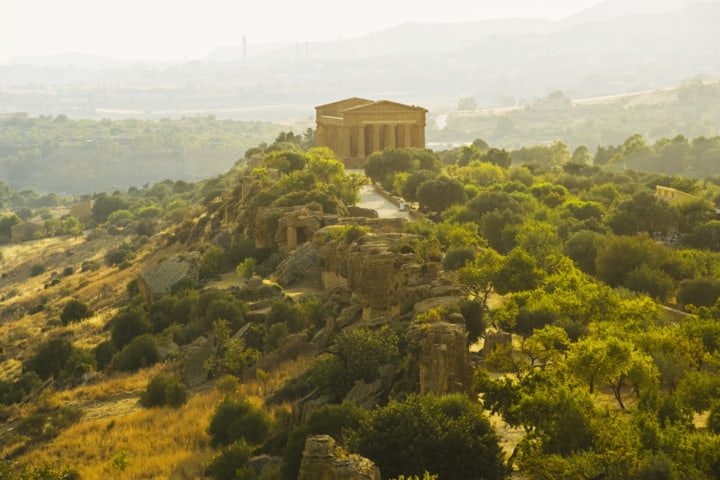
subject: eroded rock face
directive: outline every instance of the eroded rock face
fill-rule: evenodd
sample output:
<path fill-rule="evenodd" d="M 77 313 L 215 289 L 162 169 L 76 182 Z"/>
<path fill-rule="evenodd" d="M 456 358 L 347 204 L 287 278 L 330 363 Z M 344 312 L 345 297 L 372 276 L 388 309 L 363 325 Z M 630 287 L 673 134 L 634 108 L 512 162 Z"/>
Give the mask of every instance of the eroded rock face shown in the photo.
<path fill-rule="evenodd" d="M 373 462 L 361 456 L 348 454 L 338 447 L 332 437 L 325 435 L 317 435 L 307 437 L 299 474 L 298 480 L 380 480 L 380 472 Z"/>
<path fill-rule="evenodd" d="M 472 367 L 468 361 L 466 345 L 467 339 L 467 332 L 463 324 L 456 324 L 444 322 L 426 323 L 413 325 L 408 332 L 408 342 L 414 354 L 417 369 L 419 392 L 423 394 L 443 395 L 449 393 L 470 391 L 472 376 Z"/>

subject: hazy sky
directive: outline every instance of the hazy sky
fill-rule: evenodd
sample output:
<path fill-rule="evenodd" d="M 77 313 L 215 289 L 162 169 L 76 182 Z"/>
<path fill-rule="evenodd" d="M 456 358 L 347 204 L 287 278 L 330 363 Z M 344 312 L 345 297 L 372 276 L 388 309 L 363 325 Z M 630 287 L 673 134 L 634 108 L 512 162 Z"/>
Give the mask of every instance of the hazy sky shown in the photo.
<path fill-rule="evenodd" d="M 598 0 L 359 0 L 355 2 L 344 0 L 96 0 L 2 0 L 0 20 L 0 64 L 16 56 L 43 55 L 62 53 L 90 53 L 129 59 L 192 59 L 202 57 L 218 46 L 241 45 L 244 34 L 250 44 L 274 41 L 312 41 L 354 37 L 406 22 L 443 22 L 470 21 L 507 17 L 535 17 L 559 19 L 601 2 Z"/>

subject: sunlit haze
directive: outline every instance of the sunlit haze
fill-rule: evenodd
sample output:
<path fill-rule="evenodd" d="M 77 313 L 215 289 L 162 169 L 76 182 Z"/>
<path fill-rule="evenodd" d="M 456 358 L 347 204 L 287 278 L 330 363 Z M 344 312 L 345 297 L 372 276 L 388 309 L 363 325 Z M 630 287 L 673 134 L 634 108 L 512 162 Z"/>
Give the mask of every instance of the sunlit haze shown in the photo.
<path fill-rule="evenodd" d="M 342 2 L 335 0 L 278 1 L 206 0 L 201 2 L 184 0 L 127 0 L 120 2 L 89 0 L 4 0 L 0 22 L 0 64 L 20 56 L 38 56 L 65 53 L 84 53 L 128 59 L 188 59 L 201 58 L 217 47 L 240 45 L 244 34 L 249 44 L 283 41 L 316 41 L 355 37 L 407 22 L 465 22 L 510 17 L 527 17 L 560 19 L 597 4 L 600 0 L 487 0 L 471 2 L 464 0 L 417 0 L 409 1 L 365 0 L 361 2 Z"/>

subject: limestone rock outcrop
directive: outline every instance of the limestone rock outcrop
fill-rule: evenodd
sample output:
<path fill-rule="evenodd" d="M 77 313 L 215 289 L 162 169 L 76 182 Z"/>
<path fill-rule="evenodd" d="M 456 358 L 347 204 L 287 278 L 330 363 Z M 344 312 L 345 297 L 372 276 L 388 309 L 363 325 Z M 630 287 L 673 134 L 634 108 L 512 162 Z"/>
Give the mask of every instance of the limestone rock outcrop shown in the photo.
<path fill-rule="evenodd" d="M 467 332 L 464 325 L 444 322 L 415 324 L 408 330 L 408 343 L 414 354 L 414 365 L 417 365 L 417 374 L 418 390 L 422 394 L 442 395 L 455 392 L 469 392 L 472 379 L 472 367 L 467 357 Z"/>
<path fill-rule="evenodd" d="M 193 282 L 197 282 L 199 272 L 198 263 L 195 258 L 189 257 L 173 256 L 155 266 L 142 271 L 138 276 L 138 286 L 145 299 L 150 302 L 164 295 L 170 294 L 173 286 L 181 281 L 187 280 Z"/>
<path fill-rule="evenodd" d="M 381 480 L 379 468 L 371 461 L 358 455 L 348 454 L 336 445 L 334 439 L 326 434 L 307 437 L 299 473 L 298 480 Z"/>

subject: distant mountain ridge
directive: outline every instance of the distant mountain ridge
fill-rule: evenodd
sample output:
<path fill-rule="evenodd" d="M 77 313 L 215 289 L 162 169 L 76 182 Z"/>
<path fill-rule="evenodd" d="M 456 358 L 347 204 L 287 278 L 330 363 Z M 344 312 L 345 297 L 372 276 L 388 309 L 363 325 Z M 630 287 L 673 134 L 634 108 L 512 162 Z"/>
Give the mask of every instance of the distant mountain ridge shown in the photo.
<path fill-rule="evenodd" d="M 264 106 L 292 105 L 283 118 L 282 107 L 272 109 L 272 117 L 256 117 L 260 120 L 296 119 L 299 106 L 324 104 L 345 97 L 385 98 L 436 108 L 450 109 L 461 97 L 474 97 L 480 107 L 512 106 L 561 90 L 571 98 L 619 94 L 679 84 L 699 76 L 720 77 L 720 1 L 682 0 L 608 0 L 561 21 L 520 18 L 446 24 L 407 23 L 360 37 L 338 41 L 282 43 L 219 48 L 197 61 L 137 62 L 78 55 L 18 60 L 0 67 L 0 99 L 0 113 L 22 111 L 37 115 L 62 113 L 96 118 L 139 115 L 145 118 L 180 117 L 193 111 L 233 118 Z M 57 88 L 52 93 L 42 89 L 43 85 Z"/>

